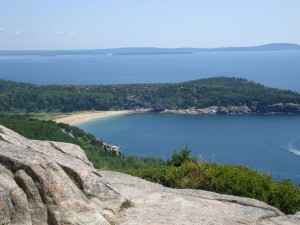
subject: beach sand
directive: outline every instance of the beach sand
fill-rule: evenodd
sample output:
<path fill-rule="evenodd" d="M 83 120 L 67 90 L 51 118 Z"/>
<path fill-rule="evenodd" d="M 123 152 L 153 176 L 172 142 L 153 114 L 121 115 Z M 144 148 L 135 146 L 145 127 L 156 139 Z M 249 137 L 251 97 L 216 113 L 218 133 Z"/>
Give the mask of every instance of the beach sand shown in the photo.
<path fill-rule="evenodd" d="M 60 116 L 60 118 L 54 120 L 58 123 L 66 123 L 72 125 L 85 122 L 96 119 L 122 115 L 134 113 L 136 112 L 133 110 L 120 110 L 118 111 L 90 111 L 80 112 L 69 114 L 64 115 Z"/>

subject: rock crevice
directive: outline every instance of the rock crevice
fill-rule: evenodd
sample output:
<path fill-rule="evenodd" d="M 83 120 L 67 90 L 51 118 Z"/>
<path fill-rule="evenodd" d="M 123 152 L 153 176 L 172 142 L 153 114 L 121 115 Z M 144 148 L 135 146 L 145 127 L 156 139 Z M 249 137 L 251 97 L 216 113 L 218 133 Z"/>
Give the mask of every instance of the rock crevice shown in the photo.
<path fill-rule="evenodd" d="M 116 219 L 117 214 L 126 200 L 119 194 L 106 184 L 101 183 L 100 177 L 87 159 L 82 149 L 74 145 L 62 143 L 54 143 L 63 151 L 58 151 L 51 146 L 48 142 L 29 140 L 1 126 L 1 137 L 7 141 L 0 141 L 0 161 L 1 165 L 0 172 L 1 177 L 0 190 L 0 221 L 6 224 L 96 224 L 108 224 Z"/>

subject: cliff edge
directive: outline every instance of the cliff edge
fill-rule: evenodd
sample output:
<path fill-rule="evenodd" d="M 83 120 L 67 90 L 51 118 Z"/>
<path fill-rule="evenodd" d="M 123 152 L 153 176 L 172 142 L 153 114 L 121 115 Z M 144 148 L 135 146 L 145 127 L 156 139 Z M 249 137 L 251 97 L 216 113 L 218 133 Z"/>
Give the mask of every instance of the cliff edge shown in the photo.
<path fill-rule="evenodd" d="M 75 145 L 65 143 L 30 140 L 0 125 L 0 224 L 40 224 L 60 225 L 67 224 L 90 225 L 111 224 L 169 224 L 262 224 L 300 224 L 300 214 L 289 216 L 282 213 L 277 209 L 257 200 L 219 194 L 198 190 L 175 190 L 131 176 L 116 172 L 95 170 L 81 148 Z"/>

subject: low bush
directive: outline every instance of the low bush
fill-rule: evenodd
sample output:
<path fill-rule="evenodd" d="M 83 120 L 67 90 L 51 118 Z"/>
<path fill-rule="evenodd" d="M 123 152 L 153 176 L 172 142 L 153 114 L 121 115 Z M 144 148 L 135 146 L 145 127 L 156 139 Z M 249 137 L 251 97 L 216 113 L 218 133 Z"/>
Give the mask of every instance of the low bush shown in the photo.
<path fill-rule="evenodd" d="M 137 176 L 150 181 L 159 183 L 165 186 L 176 188 L 184 188 L 199 189 L 237 196 L 253 198 L 264 202 L 278 208 L 283 212 L 289 214 L 293 214 L 300 211 L 300 189 L 292 184 L 290 180 L 277 181 L 273 181 L 271 176 L 249 168 L 244 166 L 225 165 L 221 165 L 214 163 L 206 163 L 184 162 L 181 166 L 177 167 L 173 166 L 169 166 L 162 168 L 149 168 L 137 170 L 125 171 L 132 175 Z"/>

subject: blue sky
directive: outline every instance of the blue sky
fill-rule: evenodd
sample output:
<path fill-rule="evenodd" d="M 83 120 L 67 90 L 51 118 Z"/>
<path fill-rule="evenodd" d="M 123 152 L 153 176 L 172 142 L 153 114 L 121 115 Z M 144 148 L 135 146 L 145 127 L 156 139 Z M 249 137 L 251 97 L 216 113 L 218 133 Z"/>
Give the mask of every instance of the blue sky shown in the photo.
<path fill-rule="evenodd" d="M 84 49 L 130 47 L 214 47 L 237 46 L 251 46 L 269 43 L 293 43 L 300 44 L 300 0 L 159 0 L 21 0 L 0 0 L 0 50 L 35 49 Z"/>

